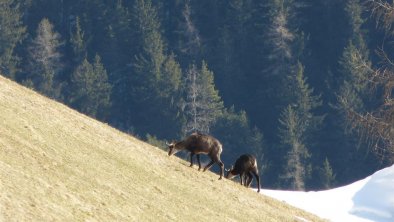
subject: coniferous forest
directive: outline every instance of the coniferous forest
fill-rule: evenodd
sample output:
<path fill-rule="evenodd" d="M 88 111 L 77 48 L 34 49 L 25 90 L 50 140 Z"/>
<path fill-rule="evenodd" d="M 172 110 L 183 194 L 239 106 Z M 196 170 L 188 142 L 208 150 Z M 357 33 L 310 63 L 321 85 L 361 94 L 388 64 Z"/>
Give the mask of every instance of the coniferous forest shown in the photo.
<path fill-rule="evenodd" d="M 111 0 L 0 0 L 0 73 L 5 76 L 92 117 L 165 149 L 164 141 L 178 140 L 193 132 L 209 133 L 219 139 L 223 145 L 222 159 L 228 169 L 242 153 L 253 153 L 258 159 L 263 187 L 299 190 L 326 189 L 346 184 L 367 176 L 378 169 L 394 163 L 393 96 L 394 88 L 393 36 L 394 10 L 392 1 L 373 0 Z"/>

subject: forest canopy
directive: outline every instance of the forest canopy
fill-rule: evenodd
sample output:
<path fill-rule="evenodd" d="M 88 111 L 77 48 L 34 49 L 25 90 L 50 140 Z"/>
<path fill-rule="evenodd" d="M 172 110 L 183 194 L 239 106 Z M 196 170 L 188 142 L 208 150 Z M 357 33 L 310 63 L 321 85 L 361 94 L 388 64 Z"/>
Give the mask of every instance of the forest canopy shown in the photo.
<path fill-rule="evenodd" d="M 393 39 L 394 5 L 390 1 L 376 0 L 125 0 L 110 1 L 103 0 L 0 0 L 0 73 L 22 84 L 72 107 L 83 113 L 157 145 L 175 139 L 180 139 L 193 132 L 209 133 L 223 142 L 223 163 L 230 166 L 240 154 L 251 153 L 257 157 L 263 180 L 263 187 L 303 190 L 324 189 L 352 182 L 394 162 L 393 97 Z"/>

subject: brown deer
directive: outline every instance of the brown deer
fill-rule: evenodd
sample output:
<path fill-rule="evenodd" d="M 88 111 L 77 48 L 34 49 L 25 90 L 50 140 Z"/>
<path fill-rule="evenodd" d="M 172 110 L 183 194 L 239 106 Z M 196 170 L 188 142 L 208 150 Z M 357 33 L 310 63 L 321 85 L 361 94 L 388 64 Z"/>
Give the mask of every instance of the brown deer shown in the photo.
<path fill-rule="evenodd" d="M 211 167 L 216 162 L 221 168 L 219 181 L 224 174 L 224 165 L 220 158 L 222 150 L 222 146 L 220 142 L 215 138 L 211 136 L 199 133 L 194 133 L 189 136 L 183 140 L 178 142 L 173 142 L 170 144 L 167 143 L 169 150 L 168 155 L 170 156 L 174 154 L 179 151 L 184 150 L 190 152 L 190 167 L 194 166 L 193 165 L 193 156 L 196 154 L 199 167 L 198 170 L 202 169 L 201 168 L 200 158 L 200 154 L 204 154 L 208 155 L 211 159 L 210 163 L 206 165 L 203 171 L 205 171 Z"/>
<path fill-rule="evenodd" d="M 258 192 L 260 192 L 260 178 L 258 172 L 257 162 L 255 157 L 249 154 L 246 154 L 242 155 L 236 160 L 235 165 L 230 170 L 226 170 L 227 172 L 226 179 L 230 179 L 236 176 L 236 175 L 240 175 L 240 181 L 241 185 L 243 185 L 247 187 L 249 187 L 252 182 L 253 178 L 252 174 L 256 177 L 258 189 L 257 193 Z"/>

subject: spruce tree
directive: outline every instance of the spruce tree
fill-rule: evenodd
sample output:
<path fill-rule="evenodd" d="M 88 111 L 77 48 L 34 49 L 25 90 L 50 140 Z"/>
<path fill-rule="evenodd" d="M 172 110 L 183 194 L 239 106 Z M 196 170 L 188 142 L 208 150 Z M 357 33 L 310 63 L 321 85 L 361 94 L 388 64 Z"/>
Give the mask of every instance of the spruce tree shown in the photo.
<path fill-rule="evenodd" d="M 20 59 L 15 53 L 15 49 L 18 43 L 20 43 L 25 36 L 26 29 L 22 23 L 22 14 L 20 10 L 19 5 L 15 0 L 0 0 L 0 59 L 0 74 L 5 75 L 11 78 L 15 78 L 15 75 L 18 69 Z"/>
<path fill-rule="evenodd" d="M 365 162 L 377 162 L 372 155 L 368 155 L 368 143 L 362 140 L 351 127 L 353 119 L 349 114 L 350 112 L 365 113 L 369 110 L 371 102 L 370 90 L 368 87 L 369 83 L 368 79 L 371 73 L 371 62 L 369 59 L 369 51 L 366 42 L 366 33 L 362 26 L 365 21 L 362 17 L 363 7 L 363 3 L 359 0 L 348 0 L 346 6 L 345 10 L 347 14 L 347 21 L 349 28 L 348 42 L 339 61 L 340 67 L 341 78 L 339 78 L 339 87 L 337 95 L 337 99 L 336 112 L 340 115 L 336 115 L 337 123 L 342 134 L 337 138 L 342 144 L 339 150 L 334 151 L 344 153 L 341 157 L 337 159 L 338 163 L 336 164 L 339 169 L 345 169 L 339 171 L 337 175 L 339 179 L 346 178 L 357 178 L 362 177 L 356 172 L 366 171 L 375 167 Z M 345 163 L 351 161 L 357 170 L 348 169 Z"/>
<path fill-rule="evenodd" d="M 299 61 L 297 64 L 297 70 L 294 83 L 296 84 L 292 88 L 295 96 L 293 104 L 295 104 L 299 113 L 300 113 L 300 117 L 303 123 L 303 127 L 305 127 L 305 136 L 307 144 L 311 146 L 315 146 L 316 145 L 313 140 L 315 138 L 316 134 L 321 128 L 324 119 L 324 115 L 320 115 L 316 114 L 316 109 L 320 108 L 322 104 L 321 100 L 320 95 L 314 95 L 314 89 L 310 87 L 305 76 L 304 71 L 304 67 Z"/>
<path fill-rule="evenodd" d="M 208 68 L 208 64 L 204 61 L 202 61 L 200 73 L 201 77 L 202 91 L 203 92 L 201 95 L 202 100 L 206 102 L 206 108 L 202 113 L 207 116 L 212 116 L 201 120 L 208 126 L 213 124 L 216 120 L 222 113 L 223 109 L 223 103 L 219 94 L 219 92 L 216 88 L 214 80 L 214 73 L 210 70 Z M 208 127 L 208 131 L 209 133 L 209 129 Z"/>
<path fill-rule="evenodd" d="M 129 69 L 123 67 L 127 67 L 130 65 L 130 61 L 132 57 L 130 53 L 130 49 L 132 48 L 132 44 L 136 44 L 129 38 L 132 32 L 131 27 L 131 16 L 128 9 L 124 5 L 124 1 L 118 0 L 107 4 L 106 11 L 106 15 L 104 18 L 104 23 L 103 27 L 104 31 L 101 44 L 97 46 L 98 49 L 105 63 L 108 70 L 116 72 L 116 75 L 111 78 L 117 78 L 117 74 L 125 74 Z"/>
<path fill-rule="evenodd" d="M 334 173 L 330 163 L 329 164 L 328 158 L 325 158 L 325 159 L 319 173 L 320 173 L 321 188 L 325 189 L 329 189 L 334 187 L 333 186 L 335 185 L 336 176 Z"/>
<path fill-rule="evenodd" d="M 95 114 L 97 118 L 102 120 L 106 119 L 111 105 L 111 100 L 110 102 L 112 86 L 109 82 L 107 72 L 104 66 L 101 61 L 101 57 L 97 54 L 95 55 L 93 66 L 93 70 L 95 77 L 94 86 L 95 88 L 93 94 L 96 94 L 92 97 L 96 102 L 97 110 Z"/>
<path fill-rule="evenodd" d="M 293 76 L 296 72 L 296 65 L 299 55 L 302 51 L 298 46 L 301 36 L 297 31 L 297 27 L 294 22 L 295 18 L 295 5 L 292 0 L 285 0 L 275 1 L 273 0 L 269 2 L 269 10 L 267 16 L 266 32 L 264 37 L 265 41 L 265 56 L 263 61 L 266 66 L 261 70 L 261 74 L 258 78 L 257 102 L 255 104 L 255 109 L 259 110 L 263 110 L 265 116 L 267 116 L 266 121 L 262 124 L 262 128 L 268 138 L 272 141 L 276 140 L 277 131 L 271 129 L 276 127 L 280 112 L 293 100 L 292 96 L 293 92 L 289 86 L 293 84 L 294 79 L 288 77 Z M 268 106 L 265 104 L 276 104 Z"/>
<path fill-rule="evenodd" d="M 312 159 L 310 154 L 314 152 L 318 153 L 322 152 L 318 148 L 318 144 L 315 138 L 321 127 L 324 117 L 316 114 L 316 109 L 320 107 L 322 103 L 319 96 L 313 95 L 313 89 L 308 85 L 304 76 L 304 69 L 301 63 L 298 62 L 296 76 L 289 76 L 289 78 L 293 79 L 293 84 L 290 85 L 294 95 L 292 101 L 282 113 L 280 120 L 279 136 L 283 150 L 282 153 L 286 153 L 284 172 L 284 181 L 290 182 L 292 189 L 302 190 L 311 186 L 313 184 L 308 184 L 310 177 L 313 175 L 311 171 L 314 163 L 320 166 L 319 159 Z"/>
<path fill-rule="evenodd" d="M 178 122 L 177 118 L 176 103 L 178 101 L 173 99 L 177 97 L 181 77 L 179 64 L 175 60 L 175 56 L 167 54 L 164 40 L 161 33 L 160 20 L 157 14 L 157 10 L 150 0 L 137 0 L 132 10 L 132 40 L 134 43 L 132 50 L 133 55 L 132 66 L 132 73 L 126 78 L 127 86 L 125 86 L 130 96 L 130 102 L 126 104 L 126 113 L 133 113 L 125 118 L 130 120 L 126 121 L 138 131 L 136 132 L 144 135 L 149 133 L 160 138 L 173 136 L 177 133 L 176 130 L 163 130 L 169 126 L 177 126 Z"/>
<path fill-rule="evenodd" d="M 123 79 L 120 86 L 125 101 L 121 103 L 119 108 L 121 112 L 122 119 L 120 121 L 127 124 L 126 128 L 134 128 L 138 134 L 144 135 L 148 133 L 152 135 L 158 136 L 155 130 L 156 122 L 151 118 L 158 117 L 159 111 L 164 107 L 159 107 L 157 103 L 158 99 L 157 95 L 159 82 L 162 74 L 162 65 L 165 60 L 164 45 L 160 30 L 160 24 L 157 15 L 157 11 L 150 0 L 136 0 L 131 11 L 132 19 L 131 28 L 132 32 L 131 40 L 133 43 L 131 50 L 132 56 L 132 70 L 125 76 L 120 77 Z"/>
<path fill-rule="evenodd" d="M 265 66 L 259 78 L 258 102 L 255 109 L 261 110 L 265 119 L 262 129 L 271 145 L 267 148 L 272 150 L 267 151 L 267 159 L 274 160 L 277 164 L 272 165 L 268 173 L 271 178 L 279 174 L 283 175 L 281 182 L 288 183 L 292 189 L 305 189 L 309 186 L 308 181 L 311 175 L 311 168 L 314 160 L 309 157 L 312 150 L 318 152 L 319 148 L 315 137 L 324 118 L 316 114 L 316 110 L 322 103 L 319 96 L 313 95 L 313 89 L 307 84 L 303 66 L 301 62 L 304 57 L 304 45 L 306 41 L 302 31 L 299 13 L 305 6 L 302 1 L 284 0 L 273 0 L 268 2 L 266 18 L 267 18 L 264 49 L 266 53 L 264 60 Z M 269 147 L 282 147 L 282 149 L 274 149 Z M 295 121 L 297 125 L 290 125 Z M 280 123 L 278 128 L 278 118 Z"/>
<path fill-rule="evenodd" d="M 221 93 L 227 104 L 234 105 L 238 107 L 251 108 L 244 106 L 249 106 L 253 109 L 254 99 L 245 95 L 244 91 L 255 92 L 256 88 L 256 75 L 253 69 L 257 69 L 255 62 L 261 64 L 261 59 L 256 52 L 261 51 L 261 47 L 255 40 L 261 36 L 261 32 L 257 32 L 256 29 L 260 31 L 255 23 L 253 16 L 256 5 L 253 1 L 247 0 L 233 0 L 226 1 L 223 7 L 223 18 L 219 20 L 218 37 L 214 38 L 215 43 L 210 47 L 214 51 L 206 56 L 212 61 L 212 66 L 217 74 L 217 85 Z"/>
<path fill-rule="evenodd" d="M 289 188 L 293 190 L 305 190 L 306 186 L 306 181 L 310 175 L 310 154 L 305 144 L 304 134 L 305 132 L 304 124 L 299 112 L 290 104 L 281 114 L 280 121 L 280 127 L 279 131 L 281 140 L 281 146 L 285 153 L 285 163 L 284 172 L 280 178 L 282 181 L 282 186 L 285 188 Z"/>
<path fill-rule="evenodd" d="M 170 54 L 170 55 L 166 57 L 166 59 L 163 64 L 162 71 L 162 76 L 158 82 L 159 89 L 158 92 L 158 96 L 159 98 L 172 100 L 170 99 L 175 99 L 175 95 L 177 95 L 180 88 L 181 83 L 182 71 L 179 64 L 175 59 L 175 55 L 174 54 Z"/>
<path fill-rule="evenodd" d="M 351 27 L 348 44 L 344 50 L 340 62 L 342 74 L 342 82 L 338 98 L 340 106 L 344 109 L 354 109 L 355 111 L 362 112 L 366 109 L 365 104 L 368 98 L 366 97 L 368 88 L 367 87 L 371 63 L 369 60 L 369 52 L 365 42 L 364 31 L 360 28 L 364 21 L 361 16 L 362 10 L 362 4 L 360 0 L 349 0 L 345 9 L 347 13 L 349 26 Z"/>
<path fill-rule="evenodd" d="M 84 38 L 84 33 L 81 27 L 80 21 L 80 17 L 76 17 L 74 30 L 70 33 L 70 43 L 72 50 L 73 58 L 73 62 L 79 64 L 87 55 L 87 47 Z"/>
<path fill-rule="evenodd" d="M 70 88 L 71 92 L 68 102 L 70 105 L 81 112 L 93 117 L 97 117 L 101 119 L 104 119 L 110 105 L 110 99 L 111 87 L 108 81 L 107 73 L 100 61 L 100 57 L 96 55 L 93 65 L 89 63 L 86 57 L 79 66 L 75 70 L 72 75 L 71 80 L 71 84 Z"/>
<path fill-rule="evenodd" d="M 156 109 L 152 115 L 157 116 L 152 120 L 156 123 L 155 127 L 155 132 L 162 132 L 160 133 L 156 133 L 156 135 L 164 138 L 173 137 L 180 134 L 181 125 L 180 114 L 181 86 L 182 71 L 179 64 L 176 60 L 174 54 L 169 54 L 166 58 L 162 66 L 162 74 L 160 79 L 157 83 L 156 96 L 155 94 L 156 101 L 154 105 Z"/>
<path fill-rule="evenodd" d="M 135 32 L 133 41 L 136 41 L 136 49 L 135 60 L 132 62 L 137 76 L 145 83 L 152 84 L 154 85 L 156 80 L 159 80 L 161 76 L 161 66 L 165 60 L 164 47 L 164 43 L 161 35 L 160 24 L 157 14 L 156 8 L 152 4 L 151 0 L 137 0 L 133 9 L 133 31 Z"/>

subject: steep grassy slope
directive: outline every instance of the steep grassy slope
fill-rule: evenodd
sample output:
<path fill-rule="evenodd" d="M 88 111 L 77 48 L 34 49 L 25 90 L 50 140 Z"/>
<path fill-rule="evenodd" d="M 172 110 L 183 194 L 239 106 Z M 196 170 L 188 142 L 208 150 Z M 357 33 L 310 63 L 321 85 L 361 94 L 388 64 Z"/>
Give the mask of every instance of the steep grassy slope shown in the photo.
<path fill-rule="evenodd" d="M 43 97 L 0 76 L 0 221 L 247 221 L 300 221 L 300 217 L 312 221 L 322 221 L 310 214 L 254 192 L 228 180 L 218 181 L 218 175 L 208 172 L 198 172 L 196 168 L 189 168 L 187 162 L 175 157 L 170 157 L 163 151 L 74 111 L 63 105 Z"/>

